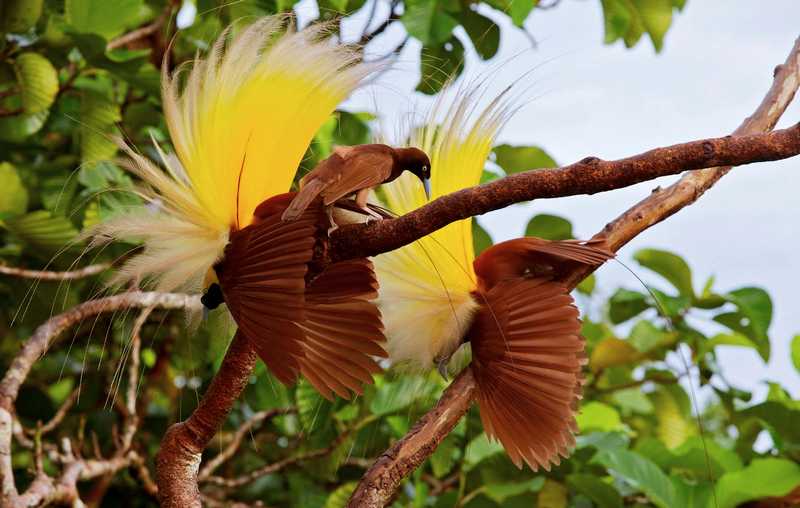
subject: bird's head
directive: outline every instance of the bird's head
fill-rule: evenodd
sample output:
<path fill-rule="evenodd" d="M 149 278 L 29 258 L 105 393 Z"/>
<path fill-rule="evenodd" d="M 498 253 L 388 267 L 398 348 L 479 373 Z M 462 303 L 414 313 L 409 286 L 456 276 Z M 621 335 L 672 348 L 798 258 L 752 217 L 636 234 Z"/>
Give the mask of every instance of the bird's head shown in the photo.
<path fill-rule="evenodd" d="M 430 199 L 431 195 L 431 187 L 430 183 L 431 171 L 431 163 L 427 154 L 418 148 L 413 147 L 397 149 L 400 164 L 403 169 L 409 171 L 420 179 L 423 184 L 427 198 Z"/>
<path fill-rule="evenodd" d="M 225 300 L 215 269 L 211 266 L 204 277 L 201 301 L 203 308 L 204 319 L 210 310 L 213 310 L 220 306 Z"/>

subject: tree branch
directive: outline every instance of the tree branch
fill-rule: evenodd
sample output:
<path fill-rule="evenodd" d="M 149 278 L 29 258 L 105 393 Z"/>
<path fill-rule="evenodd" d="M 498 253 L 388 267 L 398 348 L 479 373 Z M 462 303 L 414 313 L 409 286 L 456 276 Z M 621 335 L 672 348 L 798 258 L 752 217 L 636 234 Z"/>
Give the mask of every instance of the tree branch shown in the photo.
<path fill-rule="evenodd" d="M 673 174 L 682 170 L 671 165 L 676 162 L 686 163 L 697 159 L 683 157 L 681 147 L 693 145 L 689 143 L 665 149 L 659 149 L 617 162 L 618 168 L 609 168 L 608 163 L 585 160 L 571 166 L 549 171 L 553 176 L 544 178 L 537 184 L 535 175 L 544 171 L 528 172 L 441 198 L 412 213 L 397 219 L 369 223 L 366 228 L 349 226 L 336 237 L 340 255 L 359 248 L 350 236 L 359 231 L 366 237 L 368 228 L 379 232 L 368 248 L 379 250 L 392 243 L 390 237 L 382 237 L 387 231 L 396 230 L 393 234 L 403 236 L 398 242 L 404 245 L 414 235 L 413 228 L 436 230 L 436 219 L 421 211 L 427 208 L 460 220 L 459 213 L 465 209 L 488 211 L 509 204 L 506 200 L 513 196 L 530 195 L 522 200 L 537 197 L 557 197 L 551 193 L 567 189 L 580 189 L 579 193 L 590 193 L 612 189 L 599 182 L 597 186 L 585 186 L 581 182 L 591 182 L 597 169 L 577 176 L 577 182 L 572 184 L 564 174 L 582 165 L 606 165 L 606 178 L 614 182 L 637 182 L 628 180 L 629 172 L 649 171 L 670 169 Z M 426 460 L 470 407 L 476 384 L 468 367 L 460 374 L 433 409 L 421 418 L 412 430 L 377 460 L 365 474 L 350 499 L 349 507 L 367 508 L 382 507 L 390 503 L 403 479 Z M 706 169 L 686 174 L 676 183 L 666 189 L 655 192 L 607 225 L 595 238 L 603 240 L 607 248 L 616 251 L 641 232 L 695 201 L 737 163 L 723 158 L 728 166 Z M 776 68 L 771 88 L 753 115 L 745 120 L 734 133 L 747 136 L 738 140 L 764 140 L 770 138 L 752 135 L 773 128 L 793 98 L 800 83 L 800 41 L 799 37 L 784 64 Z M 563 282 L 572 289 L 591 272 L 594 268 L 582 268 L 568 274 Z M 659 162 L 649 159 L 649 155 L 660 152 L 667 160 Z M 512 178 L 508 193 L 498 184 Z M 716 147 L 712 147 L 709 160 L 719 156 Z M 469 393 L 468 398 L 452 397 L 453 393 Z M 705 142 L 700 141 L 700 150 L 706 153 Z M 551 188 L 546 185 L 548 181 L 559 183 Z M 398 453 L 402 450 L 413 450 L 417 453 Z M 684 169 L 703 168 L 699 166 L 688 166 Z M 403 226 L 391 225 L 406 220 Z M 533 187 L 525 188 L 527 179 Z M 470 204 L 469 199 L 475 199 L 478 203 Z M 797 126 L 784 131 L 798 130 Z M 734 140 L 738 138 L 720 138 L 724 140 Z M 647 179 L 662 175 L 652 174 Z M 458 195 L 462 203 L 454 199 Z M 435 415 L 447 415 L 446 419 Z"/>
<path fill-rule="evenodd" d="M 197 481 L 197 475 L 203 451 L 224 422 L 237 399 L 246 386 L 257 357 L 248 339 L 237 332 L 233 339 L 218 371 L 196 409 L 186 421 L 172 425 L 166 432 L 156 459 L 156 481 L 158 485 L 160 503 L 163 508 L 172 508 L 201 507 L 201 499 Z"/>
<path fill-rule="evenodd" d="M 375 255 L 402 247 L 455 221 L 482 214 L 528 200 L 604 192 L 688 170 L 708 168 L 721 165 L 737 166 L 746 164 L 787 158 L 800 154 L 800 123 L 789 128 L 768 133 L 751 133 L 701 140 L 654 149 L 632 157 L 611 161 L 604 161 L 595 157 L 587 157 L 576 163 L 559 168 L 533 170 L 504 177 L 489 183 L 461 190 L 439 198 L 399 218 L 342 226 L 331 235 L 332 261 Z"/>
<path fill-rule="evenodd" d="M 147 38 L 159 31 L 165 24 L 172 12 L 173 7 L 172 2 L 169 2 L 167 7 L 153 22 L 134 30 L 108 42 L 106 49 L 108 51 L 125 46 L 141 39 Z"/>
<path fill-rule="evenodd" d="M 60 272 L 58 271 L 34 270 L 12 267 L 0 264 L 0 274 L 16 277 L 49 281 L 75 280 L 92 276 L 100 273 L 108 269 L 110 265 L 105 263 L 101 264 L 90 265 L 80 269 Z"/>

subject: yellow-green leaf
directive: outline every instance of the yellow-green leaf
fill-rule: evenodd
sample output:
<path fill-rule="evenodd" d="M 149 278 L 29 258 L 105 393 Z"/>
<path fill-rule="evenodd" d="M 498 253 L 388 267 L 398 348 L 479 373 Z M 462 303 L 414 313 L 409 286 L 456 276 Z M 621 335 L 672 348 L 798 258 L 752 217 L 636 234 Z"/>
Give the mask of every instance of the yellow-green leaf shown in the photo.
<path fill-rule="evenodd" d="M 656 431 L 658 438 L 670 449 L 676 448 L 684 443 L 687 438 L 695 434 L 696 430 L 696 423 L 690 419 L 689 413 L 684 406 L 686 401 L 678 398 L 686 398 L 685 394 L 680 387 L 662 387 L 651 396 L 655 407 L 655 414 L 658 420 L 658 425 Z"/>
<path fill-rule="evenodd" d="M 616 338 L 611 337 L 603 340 L 596 345 L 592 353 L 590 361 L 590 366 L 593 371 L 597 372 L 606 368 L 615 366 L 624 365 L 633 362 L 639 358 L 640 353 L 630 344 L 626 341 Z"/>
<path fill-rule="evenodd" d="M 83 162 L 99 162 L 113 158 L 117 150 L 117 145 L 111 137 L 115 132 L 115 125 L 121 118 L 119 106 L 110 99 L 98 93 L 86 92 L 82 98 L 81 105 L 81 118 L 82 122 L 80 127 L 81 145 L 81 154 Z"/>
<path fill-rule="evenodd" d="M 26 32 L 35 25 L 41 15 L 42 11 L 43 0 L 3 0 L 0 4 L 0 32 L 20 33 Z"/>
<path fill-rule="evenodd" d="M 567 505 L 567 499 L 568 491 L 564 485 L 548 477 L 538 495 L 537 504 L 537 508 L 565 508 Z"/>
<path fill-rule="evenodd" d="M 47 110 L 52 105 L 58 92 L 59 85 L 57 71 L 45 57 L 37 53 L 27 52 L 17 57 L 14 63 L 15 72 L 19 84 L 23 109 L 28 113 L 35 113 Z"/>
<path fill-rule="evenodd" d="M 23 184 L 15 167 L 11 163 L 4 162 L 0 164 L 0 191 L 0 220 L 15 216 L 26 212 L 28 201 L 28 194 L 27 190 Z"/>
<path fill-rule="evenodd" d="M 327 499 L 324 508 L 345 508 L 350 497 L 358 484 L 355 482 L 349 482 L 339 487 L 330 494 Z"/>

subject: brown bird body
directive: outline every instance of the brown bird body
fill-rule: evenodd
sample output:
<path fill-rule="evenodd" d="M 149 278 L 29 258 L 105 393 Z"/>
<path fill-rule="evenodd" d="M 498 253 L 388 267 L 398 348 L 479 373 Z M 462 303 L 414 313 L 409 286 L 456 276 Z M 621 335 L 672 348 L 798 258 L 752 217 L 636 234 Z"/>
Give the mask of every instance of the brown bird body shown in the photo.
<path fill-rule="evenodd" d="M 614 255 L 590 242 L 582 243 L 574 240 L 555 242 L 529 237 L 502 242 L 484 251 L 473 263 L 478 287 L 473 296 L 479 305 L 465 338 L 471 344 L 473 360 L 471 367 L 475 376 L 481 419 L 488 435 L 500 441 L 515 464 L 520 467 L 524 461 L 534 469 L 542 467 L 548 470 L 574 447 L 575 418 L 583 384 L 582 367 L 586 362 L 577 309 L 567 289 L 552 278 L 566 266 L 576 263 L 599 265 Z"/>
<path fill-rule="evenodd" d="M 214 266 L 222 295 L 242 334 L 251 340 L 256 351 L 275 376 L 285 384 L 293 383 L 301 373 L 326 398 L 332 398 L 334 393 L 348 399 L 352 392 L 362 394 L 362 384 L 372 382 L 372 374 L 381 370 L 373 357 L 385 357 L 383 327 L 379 310 L 372 300 L 376 298 L 378 286 L 371 262 L 365 258 L 330 264 L 317 274 L 312 274 L 310 268 L 317 237 L 329 226 L 321 199 L 314 199 L 295 222 L 282 222 L 280 217 L 296 194 L 288 193 L 268 199 L 255 209 L 253 224 L 232 232 L 222 260 Z"/>
<path fill-rule="evenodd" d="M 420 178 L 428 190 L 427 181 L 430 177 L 430 162 L 426 154 L 417 148 L 394 148 L 384 144 L 367 144 L 349 147 L 337 147 L 332 155 L 319 163 L 315 168 L 301 179 L 298 195 L 282 215 L 283 220 L 296 220 L 317 196 L 321 196 L 325 206 L 329 206 L 341 199 L 354 194 L 356 204 L 361 208 L 367 210 L 366 206 L 369 192 L 373 187 L 397 179 L 406 169 Z"/>

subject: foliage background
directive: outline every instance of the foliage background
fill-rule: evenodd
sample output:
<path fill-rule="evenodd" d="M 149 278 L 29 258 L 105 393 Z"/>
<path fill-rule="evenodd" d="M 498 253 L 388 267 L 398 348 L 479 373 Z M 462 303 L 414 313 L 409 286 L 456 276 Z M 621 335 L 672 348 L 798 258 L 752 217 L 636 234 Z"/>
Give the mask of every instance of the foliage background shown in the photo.
<path fill-rule="evenodd" d="M 581 433 L 575 455 L 551 472 L 516 471 L 497 446 L 486 441 L 475 409 L 404 486 L 397 506 L 538 506 L 542 507 L 691 506 L 731 507 L 754 499 L 786 495 L 800 483 L 798 415 L 800 407 L 781 386 L 771 383 L 766 401 L 754 402 L 750 393 L 732 387 L 721 373 L 715 350 L 721 344 L 753 349 L 765 360 L 769 359 L 772 301 L 760 287 L 716 288 L 712 279 L 696 288 L 688 263 L 674 253 L 644 248 L 635 254 L 636 269 L 653 284 L 652 294 L 635 284 L 597 294 L 593 277 L 578 288 L 580 304 L 604 311 L 585 320 L 584 329 L 590 360 L 585 397 L 579 421 Z M 160 110 L 157 72 L 179 6 L 160 1 L 132 0 L 4 0 L 0 15 L 0 166 L 0 260 L 11 266 L 62 269 L 78 264 L 113 261 L 136 246 L 119 245 L 100 252 L 84 252 L 77 235 L 99 219 L 136 201 L 130 178 L 111 162 L 117 150 L 106 134 L 123 134 L 143 151 L 150 151 L 150 137 L 169 144 Z M 253 429 L 238 454 L 217 473 L 235 479 L 262 466 L 317 451 L 319 455 L 229 489 L 208 482 L 200 486 L 211 497 L 277 506 L 341 507 L 366 466 L 435 402 L 446 383 L 437 377 L 386 372 L 354 403 L 326 403 L 305 382 L 290 390 L 278 384 L 260 365 L 227 427 L 207 455 L 211 457 L 231 439 L 233 431 L 258 411 L 273 408 L 292 408 L 292 414 L 276 417 Z M 110 451 L 119 417 L 110 407 L 125 381 L 119 377 L 131 331 L 131 316 L 119 313 L 85 323 L 37 364 L 17 403 L 18 415 L 29 429 L 49 419 L 74 390 L 80 389 L 79 401 L 55 435 L 84 437 L 76 442 L 87 454 Z M 135 445 L 151 459 L 167 426 L 190 413 L 221 360 L 232 331 L 213 318 L 196 333 L 187 333 L 182 315 L 155 312 L 146 326 L 139 402 L 145 417 Z M 473 3 L 454 0 L 408 0 L 391 4 L 397 14 L 372 26 L 401 26 L 422 45 L 419 92 L 439 93 L 444 73 L 461 72 L 464 47 L 473 47 L 480 58 L 491 59 L 498 51 L 501 29 Z M 101 293 L 103 276 L 67 284 L 0 278 L 0 360 L 5 368 L 22 342 L 45 318 Z M 605 44 L 648 44 L 660 51 L 673 18 L 684 6 L 680 0 L 603 0 Z M 178 30 L 170 58 L 176 65 L 203 50 L 228 22 L 293 8 L 291 0 L 232 2 L 197 1 L 195 23 Z M 341 111 L 320 132 L 303 165 L 309 169 L 336 144 L 354 144 L 370 140 L 370 114 Z M 125 473 L 104 484 L 82 485 L 96 506 L 154 506 L 135 476 Z M 484 178 L 556 164 L 539 146 L 497 146 Z M 549 238 L 571 238 L 572 225 L 562 217 L 538 214 L 530 219 L 526 233 Z M 489 0 L 479 7 L 505 13 L 518 28 L 535 8 L 559 8 L 558 2 L 542 2 L 536 7 L 517 0 Z M 319 0 L 320 18 L 327 19 L 372 7 L 360 0 Z M 118 47 L 113 41 L 139 27 L 157 23 L 166 20 L 152 35 Z M 31 451 L 17 448 L 13 459 L 21 488 L 32 464 Z M 476 251 L 489 245 L 492 237 L 476 223 Z M 705 396 L 697 423 L 694 396 L 703 384 Z M 770 442 L 754 451 L 754 441 L 765 432 Z M 794 362 L 800 365 L 800 339 L 794 340 Z"/>

